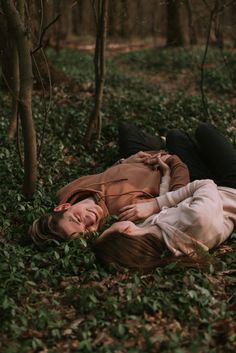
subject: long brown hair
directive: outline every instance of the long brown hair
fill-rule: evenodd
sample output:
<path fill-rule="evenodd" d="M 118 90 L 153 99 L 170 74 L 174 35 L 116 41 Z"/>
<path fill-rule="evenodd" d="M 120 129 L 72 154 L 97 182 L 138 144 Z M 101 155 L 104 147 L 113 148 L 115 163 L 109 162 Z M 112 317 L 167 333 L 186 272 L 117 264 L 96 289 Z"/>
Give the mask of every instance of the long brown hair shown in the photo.
<path fill-rule="evenodd" d="M 105 265 L 112 265 L 119 269 L 125 268 L 142 271 L 148 271 L 164 263 L 163 262 L 162 256 L 166 248 L 155 234 L 148 233 L 144 235 L 134 236 L 117 232 L 114 232 L 101 239 L 97 238 L 91 246 L 92 250 L 95 254 L 98 261 Z"/>

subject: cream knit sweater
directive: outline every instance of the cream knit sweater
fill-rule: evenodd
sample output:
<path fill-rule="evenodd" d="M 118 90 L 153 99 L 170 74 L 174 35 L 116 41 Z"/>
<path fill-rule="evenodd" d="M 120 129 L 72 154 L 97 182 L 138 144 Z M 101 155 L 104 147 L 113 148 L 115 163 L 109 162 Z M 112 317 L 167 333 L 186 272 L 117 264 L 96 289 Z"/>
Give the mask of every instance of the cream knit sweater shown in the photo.
<path fill-rule="evenodd" d="M 158 214 L 153 215 L 146 220 L 143 225 L 155 225 L 159 228 L 157 235 L 176 256 L 186 254 L 190 255 L 196 252 L 196 246 L 208 250 L 219 245 L 227 239 L 231 234 L 236 224 L 236 189 L 225 187 L 219 187 L 211 180 L 196 180 L 181 188 L 175 191 L 169 192 L 156 198 L 161 210 Z"/>

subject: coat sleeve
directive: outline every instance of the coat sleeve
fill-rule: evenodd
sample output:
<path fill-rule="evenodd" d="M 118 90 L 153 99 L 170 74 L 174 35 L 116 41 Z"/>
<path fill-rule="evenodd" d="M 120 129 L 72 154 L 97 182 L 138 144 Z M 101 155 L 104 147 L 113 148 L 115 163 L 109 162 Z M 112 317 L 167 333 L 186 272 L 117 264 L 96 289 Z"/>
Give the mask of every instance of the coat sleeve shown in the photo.
<path fill-rule="evenodd" d="M 170 183 L 170 191 L 173 191 L 178 189 L 184 186 L 190 182 L 189 171 L 187 165 L 183 163 L 179 157 L 175 155 L 171 155 L 166 161 L 170 168 L 170 174 L 171 178 Z"/>

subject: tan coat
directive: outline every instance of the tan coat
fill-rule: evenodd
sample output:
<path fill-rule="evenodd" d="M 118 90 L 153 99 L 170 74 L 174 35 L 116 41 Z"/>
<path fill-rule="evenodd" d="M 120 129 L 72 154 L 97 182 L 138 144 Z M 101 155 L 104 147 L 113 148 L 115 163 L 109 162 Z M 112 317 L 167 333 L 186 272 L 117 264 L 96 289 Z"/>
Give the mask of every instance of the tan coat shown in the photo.
<path fill-rule="evenodd" d="M 73 204 L 81 199 L 93 195 L 98 203 L 103 209 L 105 216 L 110 215 L 118 215 L 121 208 L 127 205 L 141 202 L 159 195 L 161 175 L 159 170 L 153 170 L 152 168 L 141 163 L 123 163 L 112 166 L 105 171 L 99 174 L 84 176 L 71 182 L 58 191 L 57 195 L 59 200 L 59 204 L 67 202 Z M 175 190 L 185 185 L 189 182 L 189 174 L 187 166 L 176 156 L 172 155 L 167 159 L 166 163 L 170 166 L 171 172 L 170 191 Z"/>

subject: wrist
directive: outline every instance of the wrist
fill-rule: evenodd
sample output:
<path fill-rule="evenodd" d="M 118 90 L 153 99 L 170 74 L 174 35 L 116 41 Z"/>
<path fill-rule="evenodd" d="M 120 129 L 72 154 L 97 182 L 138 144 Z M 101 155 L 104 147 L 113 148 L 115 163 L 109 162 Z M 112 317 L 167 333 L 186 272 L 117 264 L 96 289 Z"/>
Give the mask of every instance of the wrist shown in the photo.
<path fill-rule="evenodd" d="M 155 206 L 154 204 L 155 211 L 153 212 L 158 213 L 159 213 L 161 209 L 158 201 L 158 197 L 156 197 L 155 200 Z"/>

